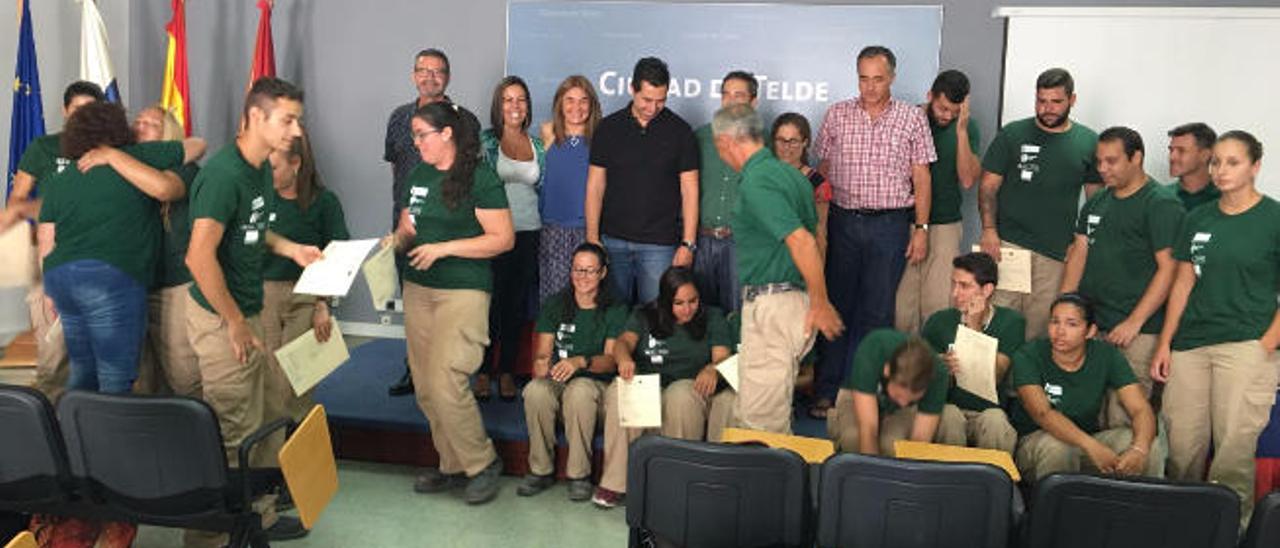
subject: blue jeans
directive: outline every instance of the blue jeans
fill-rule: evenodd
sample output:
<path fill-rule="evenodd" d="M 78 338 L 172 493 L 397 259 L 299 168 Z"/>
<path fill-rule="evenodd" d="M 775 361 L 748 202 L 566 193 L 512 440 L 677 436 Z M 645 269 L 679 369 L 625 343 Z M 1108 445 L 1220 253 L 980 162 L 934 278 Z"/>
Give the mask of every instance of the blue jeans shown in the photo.
<path fill-rule="evenodd" d="M 609 255 L 609 276 L 612 278 L 617 295 L 621 300 L 630 304 L 642 304 L 655 300 L 658 294 L 658 283 L 661 276 L 670 266 L 675 252 L 675 246 L 639 243 L 606 236 L 602 236 L 602 242 Z"/>
<path fill-rule="evenodd" d="M 96 260 L 76 260 L 56 267 L 45 273 L 45 291 L 54 301 L 61 320 L 70 363 L 70 376 L 66 388 L 111 393 L 129 393 L 137 376 L 139 357 L 147 323 L 147 290 L 141 283 L 112 265 Z"/>
<path fill-rule="evenodd" d="M 725 314 L 738 310 L 741 296 L 736 261 L 735 244 L 732 237 L 721 239 L 705 235 L 699 235 L 697 241 L 697 249 L 694 260 L 694 270 L 702 303 L 719 306 Z"/>
<path fill-rule="evenodd" d="M 908 210 L 889 212 L 876 215 L 863 215 L 831 204 L 828 225 L 828 251 L 825 274 L 831 301 L 846 325 L 846 332 L 837 339 L 823 343 L 816 381 L 817 396 L 834 400 L 837 391 L 843 382 L 860 341 L 869 332 L 877 328 L 893 326 L 896 291 L 906 264 L 905 252 L 909 241 L 913 212 Z"/>

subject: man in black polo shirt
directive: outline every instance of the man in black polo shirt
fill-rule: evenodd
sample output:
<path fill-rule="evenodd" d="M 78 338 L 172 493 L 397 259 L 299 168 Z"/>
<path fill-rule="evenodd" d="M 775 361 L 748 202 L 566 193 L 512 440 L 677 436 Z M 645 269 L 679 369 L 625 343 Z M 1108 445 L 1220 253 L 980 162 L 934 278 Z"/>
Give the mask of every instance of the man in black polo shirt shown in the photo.
<path fill-rule="evenodd" d="M 592 140 L 585 212 L 587 241 L 603 244 L 610 256 L 610 270 L 620 297 L 631 303 L 652 301 L 657 296 L 659 276 L 670 266 L 692 266 L 698 224 L 698 172 L 699 150 L 691 127 L 676 114 L 664 108 L 670 79 L 666 64 L 658 58 L 646 57 L 636 63 L 632 80 L 633 102 L 601 121 Z"/>

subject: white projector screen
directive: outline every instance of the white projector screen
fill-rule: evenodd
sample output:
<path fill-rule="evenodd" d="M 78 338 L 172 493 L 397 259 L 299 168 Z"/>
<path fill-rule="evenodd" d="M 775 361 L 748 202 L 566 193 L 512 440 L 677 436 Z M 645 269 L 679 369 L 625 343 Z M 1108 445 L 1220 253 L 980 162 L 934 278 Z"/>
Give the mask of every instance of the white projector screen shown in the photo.
<path fill-rule="evenodd" d="M 1280 167 L 1267 167 L 1280 161 L 1280 103 L 1272 96 L 1280 86 L 1280 8 L 1081 8 L 998 8 L 993 15 L 1008 18 L 1001 117 L 1001 124 L 1034 115 L 1035 78 L 1045 69 L 1059 66 L 1072 72 L 1078 98 L 1071 117 L 1100 132 L 1109 126 L 1124 125 L 1141 133 L 1146 151 L 1146 172 L 1160 182 L 1170 182 L 1167 161 L 1168 129 L 1193 120 L 1207 123 L 1220 133 L 1237 128 L 1254 134 L 1264 145 L 1263 168 L 1258 180 L 1259 190 L 1280 199 Z"/>

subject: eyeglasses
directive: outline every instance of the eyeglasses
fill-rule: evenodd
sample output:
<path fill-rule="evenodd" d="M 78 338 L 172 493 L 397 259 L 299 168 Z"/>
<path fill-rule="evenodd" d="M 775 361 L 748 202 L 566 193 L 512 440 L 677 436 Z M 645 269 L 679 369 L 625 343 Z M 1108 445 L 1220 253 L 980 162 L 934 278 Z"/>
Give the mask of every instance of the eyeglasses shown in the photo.
<path fill-rule="evenodd" d="M 429 130 L 431 131 L 414 132 L 412 136 L 414 142 L 420 142 L 426 139 L 429 135 L 433 134 L 440 133 L 440 130 Z"/>
<path fill-rule="evenodd" d="M 598 274 L 603 270 L 600 268 L 573 268 L 570 275 L 578 277 L 590 277 Z"/>
<path fill-rule="evenodd" d="M 801 138 L 793 138 L 789 139 L 779 138 L 775 138 L 775 143 L 783 146 L 794 147 L 803 145 L 806 141 Z"/>

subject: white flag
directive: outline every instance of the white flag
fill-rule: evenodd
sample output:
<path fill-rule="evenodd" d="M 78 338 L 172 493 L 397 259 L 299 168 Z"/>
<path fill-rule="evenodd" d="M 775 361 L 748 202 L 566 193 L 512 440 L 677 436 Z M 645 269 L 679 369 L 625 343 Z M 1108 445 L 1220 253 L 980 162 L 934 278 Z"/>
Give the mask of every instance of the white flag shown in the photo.
<path fill-rule="evenodd" d="M 80 62 L 80 79 L 97 84 L 103 91 L 109 102 L 121 103 L 118 87 L 109 55 L 109 43 L 105 26 L 95 0 L 80 0 L 82 5 L 82 16 Z"/>

